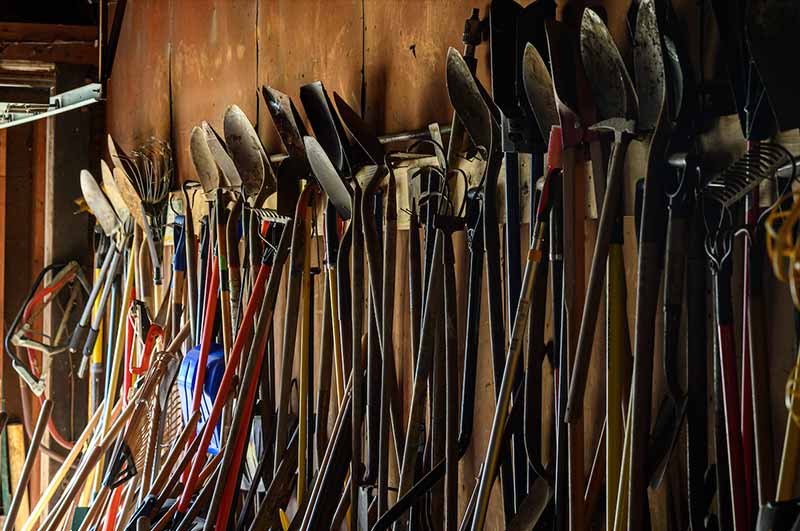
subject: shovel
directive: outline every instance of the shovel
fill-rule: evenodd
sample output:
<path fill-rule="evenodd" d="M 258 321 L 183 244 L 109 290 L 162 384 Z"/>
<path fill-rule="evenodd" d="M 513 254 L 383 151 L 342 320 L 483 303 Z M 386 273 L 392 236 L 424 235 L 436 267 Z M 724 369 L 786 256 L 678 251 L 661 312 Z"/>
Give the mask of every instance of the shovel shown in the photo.
<path fill-rule="evenodd" d="M 626 82 L 627 74 L 626 68 L 608 31 L 599 16 L 590 9 L 585 9 L 583 15 L 581 29 L 581 51 L 584 68 L 597 104 L 600 121 L 593 128 L 602 132 L 611 131 L 614 136 L 603 202 L 587 286 L 582 319 L 577 342 L 565 419 L 570 422 L 582 415 L 583 399 L 594 340 L 594 335 L 611 239 L 619 213 L 619 208 L 622 197 L 625 159 L 627 148 L 635 133 L 635 119 L 637 112 L 637 97 L 630 81 Z"/>
<path fill-rule="evenodd" d="M 664 211 L 663 183 L 659 172 L 663 166 L 669 128 L 665 110 L 666 90 L 662 44 L 653 0 L 646 0 L 640 4 L 636 25 L 634 57 L 636 85 L 640 99 L 639 116 L 639 128 L 653 130 L 649 145 L 639 245 L 633 377 L 630 402 L 631 419 L 627 427 L 630 437 L 630 481 L 628 489 L 628 529 L 640 529 L 644 525 L 647 508 L 647 463 L 652 394 L 653 356 L 655 337 L 655 315 L 657 310 L 659 261 Z"/>

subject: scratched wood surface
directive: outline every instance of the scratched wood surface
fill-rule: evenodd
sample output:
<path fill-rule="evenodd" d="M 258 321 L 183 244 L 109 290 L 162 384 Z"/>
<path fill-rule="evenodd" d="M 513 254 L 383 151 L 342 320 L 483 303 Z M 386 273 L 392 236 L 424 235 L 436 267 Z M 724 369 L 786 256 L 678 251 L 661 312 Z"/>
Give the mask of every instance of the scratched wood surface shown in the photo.
<path fill-rule="evenodd" d="M 111 79 L 108 84 L 107 129 L 124 148 L 128 151 L 152 136 L 163 139 L 169 138 L 171 121 L 170 110 L 169 66 L 170 52 L 170 3 L 159 0 L 138 0 L 128 3 L 120 35 L 120 40 Z"/>
<path fill-rule="evenodd" d="M 196 179 L 189 155 L 189 138 L 192 127 L 205 120 L 222 136 L 224 111 L 231 104 L 236 102 L 250 118 L 255 118 L 256 104 L 256 4 L 249 0 L 199 0 L 188 2 L 172 2 L 171 39 L 171 77 L 173 145 L 178 173 L 181 180 Z"/>

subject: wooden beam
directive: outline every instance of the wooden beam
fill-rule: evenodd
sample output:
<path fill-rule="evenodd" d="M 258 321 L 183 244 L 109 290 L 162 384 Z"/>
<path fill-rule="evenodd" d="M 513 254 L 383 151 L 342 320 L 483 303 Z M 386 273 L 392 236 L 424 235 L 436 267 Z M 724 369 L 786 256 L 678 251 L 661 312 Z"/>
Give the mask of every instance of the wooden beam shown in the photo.
<path fill-rule="evenodd" d="M 5 42 L 53 42 L 64 41 L 95 42 L 98 37 L 98 28 L 94 26 L 87 26 L 52 24 L 11 23 L 4 22 L 0 24 L 0 41 Z"/>
<path fill-rule="evenodd" d="M 47 63 L 28 61 L 0 60 L 0 84 L 13 89 L 15 85 L 21 88 L 26 87 L 43 89 L 47 89 L 49 99 L 49 91 L 55 83 L 55 64 L 47 62 Z M 15 101 L 13 100 L 5 100 L 0 97 L 0 101 Z"/>
<path fill-rule="evenodd" d="M 86 65 L 96 65 L 98 61 L 98 50 L 94 42 L 81 41 L 73 42 L 16 42 L 12 43 L 0 42 L 0 59 L 8 59 L 42 61 L 65 64 Z"/>
<path fill-rule="evenodd" d="M 56 63 L 96 65 L 98 61 L 98 28 L 93 26 L 77 26 L 49 24 L 0 23 L 0 59 L 17 60 L 42 61 Z"/>

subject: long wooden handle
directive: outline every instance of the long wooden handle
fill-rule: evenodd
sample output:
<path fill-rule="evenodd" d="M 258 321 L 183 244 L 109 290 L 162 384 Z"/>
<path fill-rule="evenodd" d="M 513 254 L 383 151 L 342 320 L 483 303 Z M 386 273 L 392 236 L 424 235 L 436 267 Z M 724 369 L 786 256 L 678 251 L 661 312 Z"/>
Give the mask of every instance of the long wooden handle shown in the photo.
<path fill-rule="evenodd" d="M 101 404 L 92 416 L 70 452 L 52 478 L 50 483 L 40 497 L 22 528 L 22 531 L 30 531 L 35 525 L 43 511 L 47 507 L 69 471 L 83 450 L 85 445 L 98 423 L 102 414 L 103 408 Z"/>
<path fill-rule="evenodd" d="M 41 529 L 44 531 L 53 531 L 58 528 L 61 522 L 65 516 L 71 502 L 78 493 L 92 470 L 94 466 L 82 466 L 71 479 L 61 496 L 61 500 L 58 506 L 50 515 Z M 104 450 L 100 445 L 93 447 L 84 460 L 85 463 L 97 463 Z"/>
<path fill-rule="evenodd" d="M 85 516 L 80 528 L 79 531 L 87 531 L 92 528 L 96 521 L 104 511 L 109 497 L 112 492 L 108 489 L 102 489 L 96 498 L 92 502 L 88 512 Z"/>
<path fill-rule="evenodd" d="M 362 430 L 364 397 L 363 388 L 364 379 L 362 359 L 362 345 L 364 290 L 363 280 L 364 246 L 362 231 L 361 202 L 361 190 L 358 184 L 355 188 L 351 221 L 352 233 L 352 249 L 351 253 L 352 269 L 352 281 L 350 285 L 351 309 L 351 371 L 353 385 L 352 389 L 351 436 L 352 449 L 351 453 L 350 474 L 353 479 L 350 485 L 349 494 L 351 507 L 349 524 L 351 529 L 356 529 L 358 525 L 358 505 L 359 489 L 358 485 L 361 478 Z M 401 489 L 402 487 L 402 472 L 401 474 Z"/>
<path fill-rule="evenodd" d="M 338 284 L 335 265 L 329 264 L 327 269 L 328 283 L 329 304 L 331 309 L 331 331 L 333 339 L 333 356 L 334 378 L 337 395 L 337 403 L 340 407 L 343 401 L 344 387 L 344 363 L 342 357 L 342 346 L 340 332 L 340 325 L 338 307 Z"/>
<path fill-rule="evenodd" d="M 51 399 L 47 399 L 42 403 L 39 416 L 33 433 L 31 439 L 28 451 L 10 506 L 6 512 L 3 531 L 12 531 L 16 525 L 16 518 L 24 495 L 27 491 L 28 483 L 35 459 L 38 453 L 39 447 L 52 411 L 53 403 Z"/>
<path fill-rule="evenodd" d="M 658 295 L 658 263 L 659 249 L 655 242 L 641 241 L 640 247 L 638 283 L 637 288 L 635 345 L 634 350 L 634 363 L 631 400 L 629 408 L 634 412 L 628 428 L 631 432 L 630 441 L 631 461 L 628 472 L 630 476 L 628 515 L 628 524 L 630 529 L 639 529 L 646 510 L 647 468 L 651 415 L 653 363 L 653 351 L 655 336 L 655 318 Z"/>
<path fill-rule="evenodd" d="M 625 427 L 625 421 L 623 413 L 623 396 L 629 380 L 629 363 L 624 359 L 628 355 L 625 298 L 625 276 L 622 246 L 618 244 L 611 244 L 608 261 L 606 338 L 607 353 L 606 376 L 606 473 L 607 480 L 606 499 L 606 529 L 613 530 L 614 519 L 623 455 L 623 446 Z"/>
<path fill-rule="evenodd" d="M 406 433 L 407 435 L 403 452 L 403 459 L 400 474 L 400 481 L 398 491 L 398 499 L 412 487 L 418 453 L 419 435 L 419 425 L 424 413 L 424 401 L 429 371 L 431 366 L 437 315 L 440 309 L 441 272 L 442 266 L 441 255 L 442 251 L 441 232 L 437 233 L 427 294 L 419 347 L 419 351 L 416 356 L 417 361 L 416 365 Z M 357 456 L 353 456 L 354 462 Z"/>
<path fill-rule="evenodd" d="M 566 413 L 566 421 L 571 422 L 581 417 L 583 410 L 583 400 L 585 393 L 591 356 L 593 350 L 597 319 L 603 290 L 603 282 L 605 278 L 610 244 L 621 201 L 625 159 L 628 142 L 624 140 L 613 146 L 607 185 L 598 227 L 594 253 L 591 264 L 583 311 L 572 370 Z M 580 270 L 575 274 L 582 274 Z"/>
<path fill-rule="evenodd" d="M 197 311 L 197 244 L 191 203 L 187 192 L 184 190 L 185 203 L 184 208 L 185 221 L 184 226 L 184 246 L 186 257 L 186 277 L 187 309 L 188 319 L 191 329 L 191 337 L 196 337 Z"/>
<path fill-rule="evenodd" d="M 307 449 L 313 444 L 311 437 L 313 410 L 311 403 L 311 396 L 313 384 L 313 375 L 308 374 L 312 354 L 310 342 L 312 311 L 311 307 L 313 294 L 311 290 L 310 257 L 311 220 L 309 215 L 304 218 L 304 239 L 307 243 L 303 249 L 300 319 L 302 323 L 300 338 L 300 352 L 298 386 L 299 395 L 298 408 L 298 463 L 297 496 L 298 505 L 303 503 L 308 488 L 309 474 L 308 470 L 313 467 L 313 463 L 307 463 Z"/>
<path fill-rule="evenodd" d="M 289 276 L 287 280 L 285 314 L 283 336 L 283 350 L 281 362 L 280 385 L 280 391 L 276 424 L 276 448 L 285 448 L 289 436 L 290 391 L 295 355 L 296 338 L 298 326 L 298 314 L 299 310 L 302 284 L 302 267 L 306 245 L 303 219 L 296 219 L 292 228 L 291 251 L 289 270 Z M 275 457 L 275 469 L 280 463 L 281 457 L 277 451 Z"/>
<path fill-rule="evenodd" d="M 632 422 L 633 408 L 629 406 L 628 409 L 625 424 L 625 431 L 622 454 L 622 462 L 619 474 L 619 481 L 617 486 L 609 484 L 609 488 L 617 489 L 616 500 L 616 507 L 612 517 L 613 527 L 608 528 L 612 531 L 623 531 L 626 527 L 628 519 L 628 484 L 630 479 Z"/>
<path fill-rule="evenodd" d="M 568 378 L 574 364 L 574 358 L 581 320 L 585 291 L 584 273 L 585 269 L 584 211 L 586 176 L 579 158 L 578 148 L 572 147 L 563 150 L 562 158 L 564 171 L 562 191 L 563 239 L 564 258 L 563 263 L 564 293 L 563 297 L 564 319 L 562 326 L 564 343 L 561 347 L 567 354 L 567 367 L 561 366 L 560 371 Z M 584 451 L 583 424 L 580 418 L 568 425 L 567 434 L 568 462 L 568 489 L 570 530 L 582 530 L 584 526 Z"/>
<path fill-rule="evenodd" d="M 501 385 L 499 391 L 488 445 L 486 451 L 472 526 L 473 531 L 483 529 L 488 508 L 489 500 L 501 456 L 501 446 L 505 432 L 509 406 L 513 389 L 514 379 L 521 356 L 521 351 L 527 329 L 528 315 L 536 270 L 542 258 L 542 253 L 538 246 L 530 249 L 522 283 L 522 291 L 516 312 Z"/>

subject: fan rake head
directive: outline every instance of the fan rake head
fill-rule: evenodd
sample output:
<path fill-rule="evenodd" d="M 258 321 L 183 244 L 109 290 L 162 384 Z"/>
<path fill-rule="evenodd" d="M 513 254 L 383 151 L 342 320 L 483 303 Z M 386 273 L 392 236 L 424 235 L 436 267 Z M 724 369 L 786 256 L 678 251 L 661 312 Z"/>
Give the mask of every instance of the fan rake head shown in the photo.
<path fill-rule="evenodd" d="M 169 143 L 155 138 L 151 138 L 128 155 L 121 153 L 116 155 L 125 168 L 128 178 L 140 197 L 147 213 L 156 216 L 163 208 L 164 203 L 170 190 L 174 171 L 171 147 Z"/>
<path fill-rule="evenodd" d="M 754 143 L 738 160 L 729 166 L 705 185 L 702 192 L 704 198 L 718 202 L 724 208 L 729 208 L 747 195 L 766 179 L 772 178 L 776 171 L 790 159 L 789 153 L 783 146 L 773 143 Z"/>

